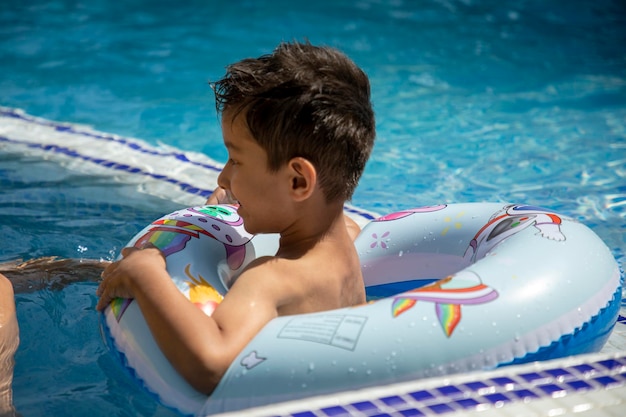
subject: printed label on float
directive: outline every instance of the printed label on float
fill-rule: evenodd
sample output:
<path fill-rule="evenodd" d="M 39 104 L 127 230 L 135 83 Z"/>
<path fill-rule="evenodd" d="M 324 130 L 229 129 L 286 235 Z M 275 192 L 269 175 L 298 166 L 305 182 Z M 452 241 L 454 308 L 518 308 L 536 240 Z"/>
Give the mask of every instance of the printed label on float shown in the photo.
<path fill-rule="evenodd" d="M 296 317 L 289 321 L 279 333 L 278 338 L 302 340 L 325 344 L 349 350 L 354 350 L 356 346 L 362 330 L 367 320 L 366 316 L 344 315 L 317 315 L 313 317 Z"/>

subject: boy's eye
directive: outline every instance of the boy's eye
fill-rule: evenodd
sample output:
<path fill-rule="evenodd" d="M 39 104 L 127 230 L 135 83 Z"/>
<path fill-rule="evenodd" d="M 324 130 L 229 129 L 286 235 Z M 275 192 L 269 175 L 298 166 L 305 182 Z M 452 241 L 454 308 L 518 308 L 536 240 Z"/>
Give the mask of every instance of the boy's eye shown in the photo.
<path fill-rule="evenodd" d="M 229 158 L 228 162 L 232 165 L 237 165 L 238 163 L 238 162 L 231 158 Z"/>

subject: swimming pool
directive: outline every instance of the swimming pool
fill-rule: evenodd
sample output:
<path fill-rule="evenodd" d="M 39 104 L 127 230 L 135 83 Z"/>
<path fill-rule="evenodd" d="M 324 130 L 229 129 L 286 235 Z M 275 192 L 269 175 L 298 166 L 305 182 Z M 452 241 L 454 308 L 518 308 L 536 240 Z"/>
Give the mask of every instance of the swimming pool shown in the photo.
<path fill-rule="evenodd" d="M 0 104 L 49 120 L 90 125 L 97 131 L 141 139 L 147 147 L 164 143 L 178 151 L 200 152 L 220 162 L 226 159 L 207 81 L 221 76 L 225 65 L 240 58 L 269 52 L 280 40 L 309 38 L 313 42 L 334 45 L 348 53 L 371 77 L 378 132 L 376 148 L 352 203 L 366 210 L 383 213 L 426 204 L 474 201 L 509 201 L 543 205 L 573 216 L 591 227 L 623 262 L 626 249 L 626 60 L 626 7 L 618 0 L 530 2 L 427 0 L 419 2 L 342 1 L 300 2 L 218 2 L 192 1 L 181 4 L 137 0 L 121 2 L 11 1 L 0 11 Z M 0 250 L 0 262 L 38 257 L 110 259 L 143 224 L 198 196 L 182 192 L 176 202 L 169 201 L 162 188 L 147 185 L 134 174 L 48 152 L 36 152 L 18 144 L 0 140 L 0 231 L 6 242 Z M 14 385 L 16 407 L 25 415 L 170 415 L 125 379 L 105 350 L 98 335 L 94 285 L 86 280 L 60 290 L 48 288 L 16 295 L 22 334 Z"/>

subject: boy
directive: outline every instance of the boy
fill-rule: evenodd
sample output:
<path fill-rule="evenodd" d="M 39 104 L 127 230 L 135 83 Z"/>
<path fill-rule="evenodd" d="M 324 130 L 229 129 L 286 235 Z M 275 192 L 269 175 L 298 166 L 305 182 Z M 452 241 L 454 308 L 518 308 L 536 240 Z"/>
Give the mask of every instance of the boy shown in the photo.
<path fill-rule="evenodd" d="M 251 233 L 280 233 L 280 244 L 276 255 L 255 259 L 242 273 L 211 317 L 205 315 L 183 296 L 170 280 L 162 254 L 155 248 L 123 249 L 123 259 L 107 267 L 97 293 L 101 297 L 96 308 L 101 311 L 114 297 L 135 298 L 155 338 L 166 357 L 185 379 L 200 392 L 211 393 L 235 357 L 266 323 L 278 316 L 314 312 L 359 304 L 366 301 L 358 257 L 343 214 L 343 205 L 352 195 L 372 149 L 375 132 L 368 77 L 350 60 L 337 50 L 304 43 L 281 43 L 272 54 L 255 59 L 247 59 L 229 66 L 223 79 L 214 84 L 217 110 L 222 114 L 222 131 L 229 158 L 218 179 L 217 201 L 219 195 L 237 203 L 247 231 Z"/>

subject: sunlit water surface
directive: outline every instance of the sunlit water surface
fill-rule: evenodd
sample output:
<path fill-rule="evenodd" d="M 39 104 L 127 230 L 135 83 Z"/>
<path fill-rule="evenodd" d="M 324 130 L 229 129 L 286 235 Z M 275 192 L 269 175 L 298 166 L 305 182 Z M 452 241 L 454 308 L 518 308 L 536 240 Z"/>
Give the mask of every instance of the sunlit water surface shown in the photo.
<path fill-rule="evenodd" d="M 444 202 L 509 201 L 546 206 L 578 218 L 600 235 L 618 258 L 623 260 L 626 244 L 626 28 L 626 7 L 621 0 L 573 1 L 428 0 L 418 1 L 217 2 L 79 1 L 6 1 L 0 9 L 0 105 L 23 109 L 30 114 L 54 120 L 90 125 L 99 130 L 204 153 L 219 161 L 226 160 L 208 81 L 220 76 L 228 62 L 269 52 L 280 40 L 305 39 L 338 47 L 351 56 L 371 77 L 378 132 L 376 147 L 352 204 L 381 213 Z M 26 416 L 170 415 L 122 375 L 100 341 L 95 307 L 95 270 L 78 283 L 44 288 L 16 295 L 22 342 L 18 355 L 14 386 L 16 407 Z M 136 192 L 135 186 L 69 171 L 54 163 L 0 149 L 0 262 L 41 257 L 112 259 L 122 245 L 146 223 L 177 207 L 174 203 Z"/>

